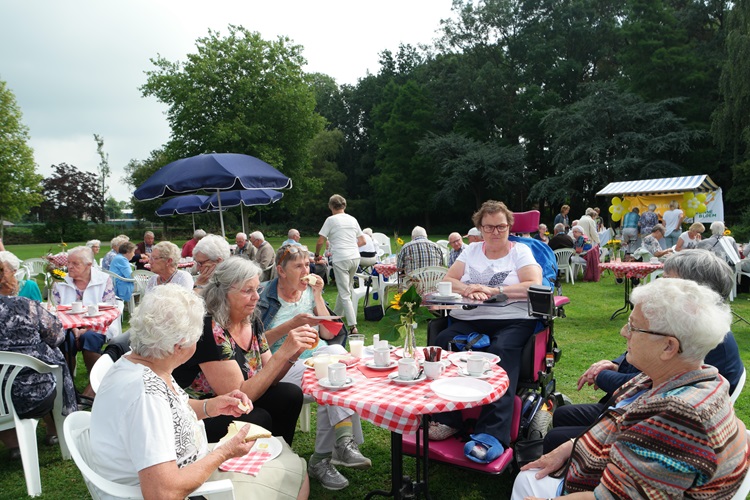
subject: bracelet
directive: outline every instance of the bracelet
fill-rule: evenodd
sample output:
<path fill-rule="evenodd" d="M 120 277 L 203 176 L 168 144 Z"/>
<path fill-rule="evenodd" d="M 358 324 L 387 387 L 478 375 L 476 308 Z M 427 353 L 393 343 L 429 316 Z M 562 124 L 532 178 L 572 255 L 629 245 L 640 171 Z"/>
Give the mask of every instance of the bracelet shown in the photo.
<path fill-rule="evenodd" d="M 203 406 L 203 410 L 206 418 L 212 418 L 207 412 L 207 406 L 208 400 L 205 400 Z"/>
<path fill-rule="evenodd" d="M 291 359 L 288 359 L 289 364 L 294 365 L 298 359 L 299 358 L 295 359 L 289 358 Z"/>

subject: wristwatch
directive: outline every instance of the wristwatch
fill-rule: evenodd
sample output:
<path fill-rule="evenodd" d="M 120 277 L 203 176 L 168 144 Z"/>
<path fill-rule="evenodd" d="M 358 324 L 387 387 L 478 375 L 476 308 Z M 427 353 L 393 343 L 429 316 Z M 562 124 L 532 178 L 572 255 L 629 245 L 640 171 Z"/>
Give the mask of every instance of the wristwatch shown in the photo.
<path fill-rule="evenodd" d="M 499 294 L 503 294 L 504 293 L 504 289 L 503 286 L 499 286 Z"/>

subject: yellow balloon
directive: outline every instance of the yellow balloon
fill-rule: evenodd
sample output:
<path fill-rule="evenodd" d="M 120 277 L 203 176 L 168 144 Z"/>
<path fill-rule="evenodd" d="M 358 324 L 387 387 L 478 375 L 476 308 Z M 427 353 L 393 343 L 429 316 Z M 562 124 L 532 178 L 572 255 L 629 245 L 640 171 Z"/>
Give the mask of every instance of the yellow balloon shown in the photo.
<path fill-rule="evenodd" d="M 707 206 L 703 203 L 702 203 L 698 206 L 697 211 L 698 213 L 702 213 L 706 212 L 707 208 Z"/>
<path fill-rule="evenodd" d="M 612 198 L 611 203 L 614 205 L 618 205 L 622 203 L 622 200 L 618 197 L 616 196 Z"/>
<path fill-rule="evenodd" d="M 699 193 L 696 197 L 701 203 L 705 202 L 707 195 L 706 197 L 706 193 Z"/>
<path fill-rule="evenodd" d="M 683 199 L 687 201 L 695 196 L 693 192 L 684 192 L 683 195 Z"/>
<path fill-rule="evenodd" d="M 690 208 L 686 208 L 684 211 L 685 217 L 690 218 L 694 217 L 695 215 L 695 209 Z"/>

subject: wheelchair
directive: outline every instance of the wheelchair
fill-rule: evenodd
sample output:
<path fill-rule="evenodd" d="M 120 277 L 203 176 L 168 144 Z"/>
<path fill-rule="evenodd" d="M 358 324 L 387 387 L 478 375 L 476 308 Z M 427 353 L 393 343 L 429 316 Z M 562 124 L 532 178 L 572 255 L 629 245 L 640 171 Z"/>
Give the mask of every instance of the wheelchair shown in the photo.
<path fill-rule="evenodd" d="M 552 413 L 557 405 L 562 403 L 562 396 L 556 392 L 556 381 L 554 375 L 554 366 L 560 359 L 561 351 L 554 338 L 554 317 L 564 317 L 564 306 L 570 302 L 567 297 L 555 295 L 553 287 L 537 286 L 529 289 L 529 313 L 538 319 L 537 330 L 529 339 L 522 351 L 522 366 L 514 402 L 514 409 L 511 424 L 511 444 L 500 457 L 488 464 L 476 463 L 466 458 L 463 450 L 474 423 L 479 416 L 482 407 L 475 407 L 462 410 L 464 430 L 446 440 L 429 442 L 428 459 L 490 474 L 500 474 L 510 467 L 515 471 L 526 461 L 516 455 L 516 449 L 526 448 L 533 456 L 537 448 L 541 451 L 541 441 L 552 424 Z M 424 449 L 421 445 L 417 451 L 418 436 L 422 435 L 422 428 L 418 434 L 403 435 L 403 452 L 408 455 L 424 456 Z M 434 345 L 435 338 L 448 324 L 449 318 L 440 318 L 431 321 L 428 327 L 428 345 Z"/>

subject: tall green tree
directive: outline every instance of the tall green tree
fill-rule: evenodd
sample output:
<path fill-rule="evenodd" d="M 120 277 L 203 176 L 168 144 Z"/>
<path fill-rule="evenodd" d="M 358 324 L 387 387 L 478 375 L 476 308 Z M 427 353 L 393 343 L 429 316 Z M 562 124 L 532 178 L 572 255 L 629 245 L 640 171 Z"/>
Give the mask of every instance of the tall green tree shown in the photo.
<path fill-rule="evenodd" d="M 152 151 L 147 159 L 142 161 L 133 159 L 125 166 L 125 182 L 135 190 L 160 168 L 172 160 L 163 149 Z M 146 201 L 141 201 L 131 197 L 130 205 L 132 206 L 134 219 L 144 219 L 153 222 L 163 223 L 163 220 L 157 216 L 155 212 L 166 200 L 161 199 Z"/>
<path fill-rule="evenodd" d="M 36 166 L 34 161 L 32 148 L 28 144 L 29 138 L 28 127 L 22 123 L 22 113 L 13 93 L 7 86 L 5 81 L 0 80 L 0 238 L 3 233 L 3 220 L 20 217 L 26 213 L 30 208 L 37 206 L 43 201 L 41 181 L 43 177 L 36 173 Z"/>
<path fill-rule="evenodd" d="M 108 190 L 107 179 L 110 175 L 109 158 L 109 154 L 104 152 L 104 138 L 96 134 L 92 134 L 97 145 L 97 154 L 100 159 L 99 165 L 97 167 L 100 183 L 100 191 L 102 198 L 101 203 L 106 215 L 108 213 L 106 209 L 106 194 Z"/>
<path fill-rule="evenodd" d="M 294 214 L 304 201 L 310 170 L 309 143 L 323 127 L 323 119 L 315 111 L 316 99 L 302 69 L 305 62 L 301 46 L 292 44 L 288 38 L 280 37 L 274 41 L 266 41 L 256 32 L 230 25 L 226 37 L 210 30 L 208 36 L 196 40 L 197 53 L 189 54 L 185 62 L 171 62 L 161 57 L 151 60 L 157 69 L 147 72 L 147 83 L 140 88 L 144 96 L 153 96 L 168 106 L 167 116 L 172 134 L 167 150 L 169 156 L 178 158 L 209 152 L 224 152 L 245 153 L 262 159 L 293 179 L 294 186 L 281 203 Z"/>

